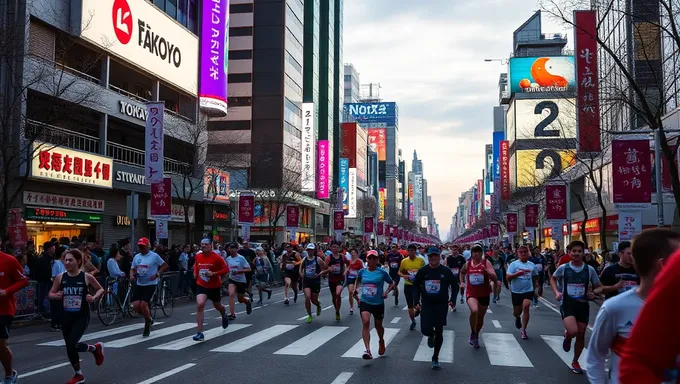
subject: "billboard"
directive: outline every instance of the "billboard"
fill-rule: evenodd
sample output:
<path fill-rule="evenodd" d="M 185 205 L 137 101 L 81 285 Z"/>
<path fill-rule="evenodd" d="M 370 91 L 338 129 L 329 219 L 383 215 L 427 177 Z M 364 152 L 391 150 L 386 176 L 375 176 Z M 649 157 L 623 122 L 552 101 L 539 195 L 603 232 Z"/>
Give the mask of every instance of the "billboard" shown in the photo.
<path fill-rule="evenodd" d="M 229 202 L 229 197 L 230 177 L 229 173 L 215 168 L 206 168 L 204 174 L 204 200 L 210 201 Z"/>
<path fill-rule="evenodd" d="M 357 168 L 349 168 L 349 179 L 348 186 L 349 184 L 348 197 L 348 214 L 345 216 L 348 218 L 357 218 Z"/>
<path fill-rule="evenodd" d="M 318 140 L 318 152 L 317 163 L 318 173 L 316 194 L 318 199 L 328 199 L 330 195 L 329 191 L 330 187 L 329 183 L 330 181 L 330 165 L 329 142 L 328 140 Z"/>
<path fill-rule="evenodd" d="M 489 195 L 493 193 L 492 180 L 493 163 L 493 159 L 492 144 L 488 144 L 485 146 L 486 160 L 485 183 L 485 195 Z"/>
<path fill-rule="evenodd" d="M 575 140 L 568 140 L 577 138 L 576 131 L 576 110 L 574 98 L 553 99 L 515 99 L 510 108 L 514 111 L 515 123 L 515 140 L 543 140 L 547 139 L 562 140 L 554 144 L 562 148 L 576 148 L 575 144 Z M 508 132 L 512 135 L 512 131 Z"/>
<path fill-rule="evenodd" d="M 492 146 L 493 158 L 493 167 L 492 180 L 496 180 L 500 175 L 500 164 L 499 162 L 501 145 L 501 141 L 505 139 L 505 132 L 502 131 L 498 132 L 493 132 Z"/>
<path fill-rule="evenodd" d="M 384 188 L 379 188 L 379 220 L 384 220 L 385 218 L 386 198 L 386 189 Z"/>
<path fill-rule="evenodd" d="M 348 192 L 349 190 L 349 159 L 345 158 L 340 158 L 339 167 L 340 172 L 339 173 L 339 182 L 338 187 L 343 189 L 343 209 L 347 215 L 349 208 Z"/>
<path fill-rule="evenodd" d="M 576 164 L 576 153 L 572 150 L 538 149 L 540 150 L 522 150 L 515 153 L 516 166 L 515 185 L 518 188 L 539 186 L 547 178 L 556 177 L 565 169 Z"/>
<path fill-rule="evenodd" d="M 315 114 L 314 103 L 302 103 L 302 110 L 303 117 L 302 128 L 302 172 L 301 179 L 302 185 L 301 192 L 311 192 L 315 191 L 316 172 L 315 159 L 316 161 L 315 140 L 316 136 L 314 124 L 314 118 Z"/>
<path fill-rule="evenodd" d="M 227 86 L 229 38 L 229 1 L 225 0 L 222 4 L 217 4 L 207 1 L 202 2 L 202 19 L 200 46 L 200 82 L 199 93 L 200 107 L 207 110 L 214 111 L 223 116 L 227 114 L 227 99 L 228 95 Z"/>
<path fill-rule="evenodd" d="M 382 128 L 368 128 L 368 144 L 373 151 L 378 153 L 378 161 L 386 161 L 386 129 Z"/>
<path fill-rule="evenodd" d="M 395 102 L 374 102 L 372 103 L 345 103 L 344 106 L 346 111 L 359 123 L 364 126 L 378 124 L 389 127 L 398 125 L 398 109 Z"/>
<path fill-rule="evenodd" d="M 573 56 L 554 56 L 550 57 L 519 57 L 511 58 L 509 62 L 509 82 L 511 94 L 520 93 L 565 92 L 575 90 L 575 79 L 574 60 Z"/>

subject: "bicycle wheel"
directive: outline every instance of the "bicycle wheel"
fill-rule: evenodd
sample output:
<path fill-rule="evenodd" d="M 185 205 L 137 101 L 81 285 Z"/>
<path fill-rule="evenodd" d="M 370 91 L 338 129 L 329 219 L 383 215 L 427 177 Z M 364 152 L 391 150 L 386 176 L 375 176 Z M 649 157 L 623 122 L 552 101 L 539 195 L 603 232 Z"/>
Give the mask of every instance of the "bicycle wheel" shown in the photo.
<path fill-rule="evenodd" d="M 108 326 L 114 323 L 118 315 L 121 310 L 120 302 L 117 296 L 112 292 L 108 292 L 100 298 L 97 308 L 98 316 L 103 325 Z"/>
<path fill-rule="evenodd" d="M 161 308 L 165 316 L 168 317 L 172 315 L 174 308 L 174 298 L 170 289 L 168 286 L 165 286 L 162 292 L 162 300 L 160 301 L 162 304 Z"/>

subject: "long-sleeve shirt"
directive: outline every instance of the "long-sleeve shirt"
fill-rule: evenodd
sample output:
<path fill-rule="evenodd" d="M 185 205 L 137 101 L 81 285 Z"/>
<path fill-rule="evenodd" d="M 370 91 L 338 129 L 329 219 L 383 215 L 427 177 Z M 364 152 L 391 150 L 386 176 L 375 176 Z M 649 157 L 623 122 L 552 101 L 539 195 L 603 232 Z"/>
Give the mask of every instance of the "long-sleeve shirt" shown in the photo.
<path fill-rule="evenodd" d="M 0 289 L 5 290 L 5 295 L 0 297 L 0 315 L 7 316 L 14 316 L 16 311 L 15 304 L 15 293 L 29 284 L 28 278 L 23 272 L 23 268 L 14 256 L 1 252 L 0 253 Z"/>
<path fill-rule="evenodd" d="M 418 270 L 413 281 L 413 285 L 416 291 L 414 295 L 417 304 L 422 298 L 423 304 L 445 304 L 449 302 L 455 302 L 456 297 L 452 295 L 458 292 L 449 289 L 458 283 L 450 269 L 440 264 L 436 269 L 426 265 Z M 451 290 L 451 296 L 448 295 Z"/>
<path fill-rule="evenodd" d="M 680 333 L 676 330 L 680 321 L 680 306 L 676 305 L 678 292 L 680 292 L 680 250 L 670 257 L 668 262 L 657 277 L 634 326 L 622 354 L 619 375 L 619 382 L 623 384 L 656 383 L 670 379 L 669 375 L 677 375 L 678 361 L 680 354 Z"/>
<path fill-rule="evenodd" d="M 107 268 L 109 276 L 114 277 L 120 277 L 125 276 L 125 273 L 121 271 L 117 261 L 113 258 L 109 258 L 107 262 Z"/>

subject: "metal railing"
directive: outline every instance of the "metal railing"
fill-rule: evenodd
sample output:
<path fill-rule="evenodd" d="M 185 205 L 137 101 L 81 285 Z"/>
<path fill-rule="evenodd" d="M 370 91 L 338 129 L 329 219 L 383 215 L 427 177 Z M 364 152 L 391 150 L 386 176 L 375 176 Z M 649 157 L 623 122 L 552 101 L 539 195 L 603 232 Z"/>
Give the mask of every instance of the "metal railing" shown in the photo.
<path fill-rule="evenodd" d="M 58 146 L 94 153 L 99 153 L 100 146 L 100 142 L 99 138 L 89 135 L 72 131 L 62 128 L 32 120 L 27 120 L 25 133 L 27 139 L 40 141 Z"/>
<path fill-rule="evenodd" d="M 131 92 L 116 86 L 109 84 L 109 89 L 122 95 L 140 102 L 145 103 L 143 102 L 148 102 L 149 100 Z"/>
<path fill-rule="evenodd" d="M 129 165 L 141 167 L 144 167 L 146 154 L 145 151 L 131 147 L 116 143 L 109 142 L 107 145 L 107 156 L 112 157 L 115 161 Z M 182 162 L 175 160 L 166 158 L 164 164 L 164 171 L 167 173 L 183 175 L 190 175 L 192 170 L 191 164 Z"/>

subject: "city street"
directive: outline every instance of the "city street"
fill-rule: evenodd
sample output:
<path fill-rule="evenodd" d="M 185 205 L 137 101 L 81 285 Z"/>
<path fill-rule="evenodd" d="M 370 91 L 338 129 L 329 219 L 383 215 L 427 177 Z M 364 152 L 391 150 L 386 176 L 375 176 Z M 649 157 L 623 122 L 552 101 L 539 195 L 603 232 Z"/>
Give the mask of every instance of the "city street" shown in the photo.
<path fill-rule="evenodd" d="M 128 319 L 108 327 L 102 326 L 95 313 L 83 341 L 91 342 L 102 341 L 105 345 L 106 362 L 98 368 L 89 352 L 81 354 L 83 370 L 88 383 L 214 383 L 227 381 L 231 383 L 393 383 L 408 382 L 441 383 L 444 377 L 457 383 L 587 383 L 586 377 L 574 375 L 568 368 L 571 356 L 561 352 L 562 330 L 557 305 L 542 300 L 539 310 L 533 309 L 528 331 L 530 340 L 521 340 L 511 313 L 509 292 L 504 291 L 498 304 L 492 304 L 486 318 L 480 350 L 474 350 L 469 344 L 468 307 L 459 303 L 457 312 L 449 314 L 444 343 L 440 357 L 442 371 L 433 371 L 430 367 L 431 351 L 420 331 L 408 331 L 409 323 L 403 297 L 398 308 L 390 295 L 385 316 L 387 351 L 385 356 L 369 361 L 362 360 L 361 323 L 357 312 L 350 317 L 346 296 L 343 301 L 342 320 L 335 322 L 328 289 L 324 287 L 321 294 L 322 314 L 310 324 L 304 322 L 304 300 L 301 296 L 296 304 L 284 307 L 282 289 L 277 289 L 271 299 L 248 316 L 243 305 L 237 303 L 237 319 L 223 332 L 214 309 L 206 313 L 205 342 L 194 342 L 191 338 L 195 333 L 195 307 L 186 299 L 179 301 L 171 318 L 158 317 L 150 338 L 141 337 L 143 322 L 139 319 Z M 47 324 L 13 330 L 11 342 L 15 364 L 22 384 L 58 383 L 67 381 L 73 373 L 68 363 L 60 334 L 49 332 Z M 591 303 L 591 325 L 598 307 Z M 377 357 L 377 336 L 372 352 Z M 546 296 L 552 298 L 552 293 L 546 292 Z"/>

